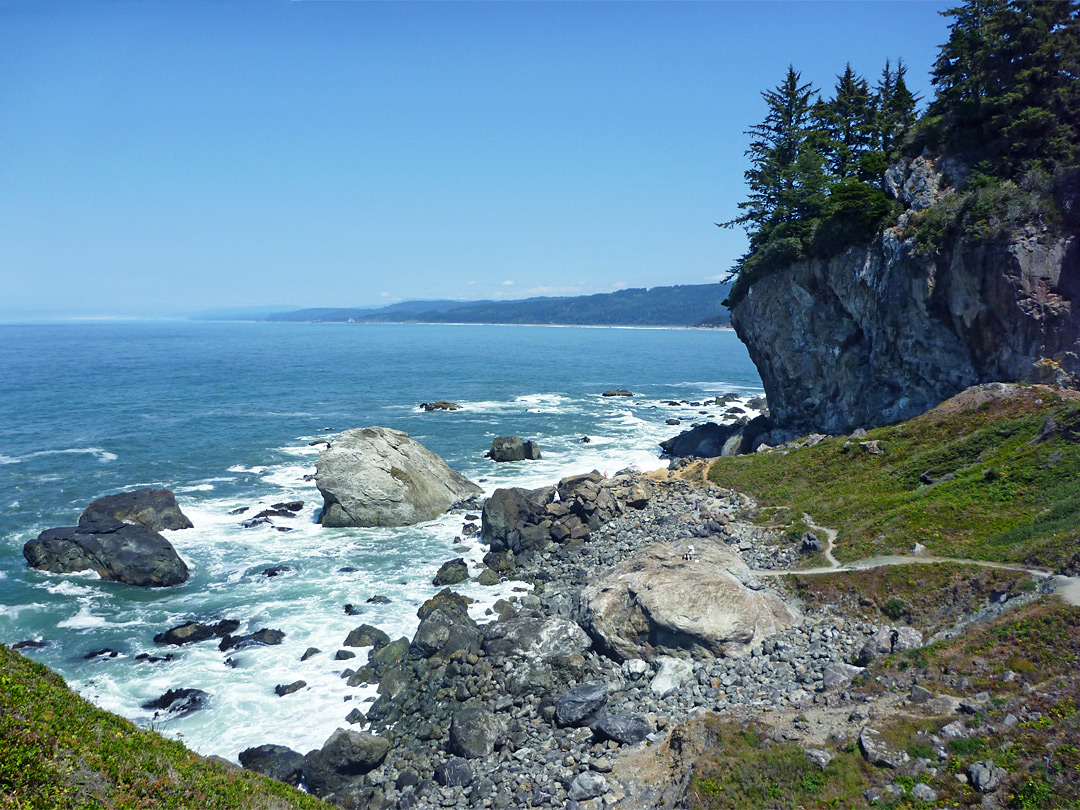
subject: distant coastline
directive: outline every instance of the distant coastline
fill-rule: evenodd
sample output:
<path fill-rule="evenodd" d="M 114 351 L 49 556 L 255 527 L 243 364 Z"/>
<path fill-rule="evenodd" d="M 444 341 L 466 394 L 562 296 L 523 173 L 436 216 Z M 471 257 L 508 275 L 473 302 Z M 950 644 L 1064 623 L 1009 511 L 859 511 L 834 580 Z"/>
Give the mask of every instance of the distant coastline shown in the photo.
<path fill-rule="evenodd" d="M 681 328 L 690 327 L 717 328 L 731 325 L 726 303 L 731 284 L 714 283 L 626 289 L 610 293 L 567 297 L 538 297 L 505 301 L 412 300 L 375 308 L 308 308 L 283 311 L 281 307 L 266 308 L 216 309 L 191 316 L 193 320 L 234 321 L 365 323 L 434 323 L 468 325 L 529 325 Z"/>

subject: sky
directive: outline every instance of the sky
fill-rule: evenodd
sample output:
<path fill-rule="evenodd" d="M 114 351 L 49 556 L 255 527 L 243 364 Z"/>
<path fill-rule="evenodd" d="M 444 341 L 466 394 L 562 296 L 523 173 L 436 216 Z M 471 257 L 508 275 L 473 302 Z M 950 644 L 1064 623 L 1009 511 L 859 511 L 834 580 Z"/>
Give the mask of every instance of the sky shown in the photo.
<path fill-rule="evenodd" d="M 780 83 L 790 63 L 826 94 L 847 62 L 875 81 L 887 59 L 904 58 L 910 88 L 930 97 L 928 71 L 948 32 L 943 3 L 924 0 L 745 2 L 359 2 L 352 0 L 125 0 L 0 0 L 0 318 L 136 316 L 173 317 L 211 308 L 253 306 L 374 306 L 410 299 L 483 299 L 607 292 L 626 287 L 705 283 L 723 277 L 746 246 L 744 233 L 714 226 L 735 216 L 744 193 L 746 130 L 766 114 L 761 92 Z"/>

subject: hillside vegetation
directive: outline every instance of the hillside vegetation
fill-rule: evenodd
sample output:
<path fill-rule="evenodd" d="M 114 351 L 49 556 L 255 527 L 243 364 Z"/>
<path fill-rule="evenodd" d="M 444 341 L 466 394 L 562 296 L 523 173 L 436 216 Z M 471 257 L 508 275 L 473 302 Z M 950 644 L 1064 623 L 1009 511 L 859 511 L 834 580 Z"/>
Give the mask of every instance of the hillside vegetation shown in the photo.
<path fill-rule="evenodd" d="M 499 324 L 629 326 L 696 326 L 706 322 L 709 326 L 728 325 L 730 316 L 722 305 L 730 290 L 730 284 L 683 285 L 636 288 L 585 296 L 555 297 L 538 297 L 509 301 L 418 301 L 395 304 L 377 310 L 341 308 L 308 309 L 270 315 L 265 320 L 280 321 L 464 323 Z"/>
<path fill-rule="evenodd" d="M 57 674 L 0 644 L 0 807 L 132 810 L 139 808 L 219 808 L 223 810 L 274 810 L 327 808 L 324 803 L 287 785 L 198 756 L 179 743 L 95 707 L 71 691 Z"/>
<path fill-rule="evenodd" d="M 900 424 L 879 428 L 857 438 L 835 437 L 793 452 L 771 452 L 717 460 L 708 476 L 714 483 L 749 493 L 760 501 L 760 520 L 800 526 L 803 513 L 839 531 L 835 556 L 843 561 L 883 554 L 905 554 L 918 542 L 936 555 L 1042 566 L 1058 571 L 1076 572 L 1080 565 L 1080 406 L 1072 394 L 1041 386 L 1014 386 L 1005 395 L 982 397 L 966 392 L 922 416 Z"/>

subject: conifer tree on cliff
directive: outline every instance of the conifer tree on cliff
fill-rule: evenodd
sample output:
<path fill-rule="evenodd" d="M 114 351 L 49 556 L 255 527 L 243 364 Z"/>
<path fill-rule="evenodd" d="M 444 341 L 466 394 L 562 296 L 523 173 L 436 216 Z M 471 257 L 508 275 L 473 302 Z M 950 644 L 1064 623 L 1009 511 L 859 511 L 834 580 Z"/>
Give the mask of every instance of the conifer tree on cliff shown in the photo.
<path fill-rule="evenodd" d="M 746 131 L 752 140 L 746 152 L 751 165 L 744 175 L 749 188 L 748 198 L 737 206 L 745 213 L 720 227 L 742 225 L 750 236 L 750 247 L 744 259 L 753 255 L 758 248 L 768 243 L 798 250 L 798 241 L 810 221 L 819 214 L 824 203 L 827 181 L 820 149 L 820 132 L 815 128 L 812 99 L 817 92 L 810 83 L 802 83 L 800 73 L 790 65 L 784 80 L 775 88 L 762 93 L 768 109 L 765 120 Z"/>
<path fill-rule="evenodd" d="M 875 131 L 875 146 L 888 158 L 894 157 L 898 149 L 902 145 L 916 118 L 916 107 L 920 98 L 911 93 L 906 84 L 906 76 L 907 68 L 899 58 L 894 71 L 887 59 L 880 79 L 875 89 L 875 104 L 877 108 L 877 117 Z"/>
<path fill-rule="evenodd" d="M 857 176 L 860 156 L 874 147 L 875 123 L 874 99 L 871 95 L 867 79 L 855 73 L 849 62 L 845 67 L 844 73 L 838 76 L 833 98 L 819 105 L 818 116 L 827 139 L 825 151 L 830 173 L 836 180 Z"/>
<path fill-rule="evenodd" d="M 971 0 L 963 6 L 944 13 L 953 18 L 948 42 L 942 47 L 931 76 L 938 93 L 929 110 L 935 123 L 929 134 L 941 145 L 964 154 L 993 173 L 1008 176 L 1027 169 L 1077 164 L 1080 159 L 1080 2 L 1076 0 Z"/>

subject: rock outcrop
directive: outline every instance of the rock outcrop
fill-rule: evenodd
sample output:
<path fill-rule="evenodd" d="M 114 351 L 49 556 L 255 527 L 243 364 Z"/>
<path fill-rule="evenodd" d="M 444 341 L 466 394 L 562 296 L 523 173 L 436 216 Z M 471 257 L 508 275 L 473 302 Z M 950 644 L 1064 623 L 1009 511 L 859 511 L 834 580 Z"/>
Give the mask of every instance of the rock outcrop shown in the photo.
<path fill-rule="evenodd" d="M 647 480 L 624 472 L 607 479 L 597 471 L 586 474 L 565 477 L 556 487 L 544 487 L 533 490 L 518 488 L 498 489 L 486 500 L 482 514 L 481 536 L 494 552 L 511 551 L 517 553 L 543 549 L 552 543 L 564 543 L 587 538 L 589 534 L 613 518 L 631 509 L 643 508 L 653 493 Z"/>
<path fill-rule="evenodd" d="M 317 464 L 316 483 L 325 500 L 319 522 L 329 527 L 405 526 L 433 519 L 458 503 L 480 495 L 482 489 L 446 465 L 445 461 L 400 431 L 381 427 L 369 427 L 345 431 L 333 439 L 328 449 L 319 454 Z"/>
<path fill-rule="evenodd" d="M 538 444 L 533 440 L 525 441 L 515 436 L 495 437 L 491 447 L 486 456 L 497 462 L 509 462 L 525 460 L 537 460 L 542 457 Z"/>
<path fill-rule="evenodd" d="M 898 421 L 919 414 L 970 386 L 993 381 L 1042 382 L 1074 387 L 1080 382 L 1080 320 L 1075 312 L 1080 294 L 1080 242 L 1075 225 L 1053 238 L 1034 225 L 993 241 L 948 233 L 936 253 L 921 255 L 910 232 L 919 215 L 963 179 L 957 168 L 924 156 L 892 167 L 887 178 L 892 192 L 908 211 L 869 246 L 851 248 L 834 258 L 800 262 L 756 280 L 732 311 L 732 322 L 761 374 L 774 422 L 790 436 L 814 432 L 836 433 Z"/>
<path fill-rule="evenodd" d="M 161 587 L 184 583 L 189 577 L 188 568 L 169 541 L 155 531 L 143 526 L 123 522 L 109 515 L 87 509 L 81 516 L 78 526 L 49 529 L 24 545 L 23 555 L 32 567 L 54 573 L 70 573 L 93 570 L 104 580 L 140 586 Z"/>
<path fill-rule="evenodd" d="M 141 525 L 153 531 L 174 530 L 193 528 L 192 522 L 180 509 L 173 492 L 167 489 L 142 488 L 138 490 L 102 497 L 92 502 L 85 511 L 103 513 L 121 521 Z"/>
<path fill-rule="evenodd" d="M 582 592 L 583 624 L 598 646 L 620 660 L 642 657 L 648 659 L 679 652 L 697 654 L 739 656 L 766 637 L 788 627 L 796 618 L 780 598 L 760 588 L 751 578 L 747 565 L 718 538 L 694 539 L 694 550 L 689 554 L 676 545 L 658 543 L 643 548 Z"/>

